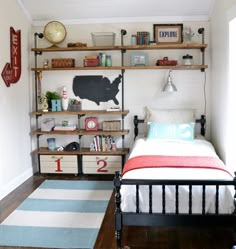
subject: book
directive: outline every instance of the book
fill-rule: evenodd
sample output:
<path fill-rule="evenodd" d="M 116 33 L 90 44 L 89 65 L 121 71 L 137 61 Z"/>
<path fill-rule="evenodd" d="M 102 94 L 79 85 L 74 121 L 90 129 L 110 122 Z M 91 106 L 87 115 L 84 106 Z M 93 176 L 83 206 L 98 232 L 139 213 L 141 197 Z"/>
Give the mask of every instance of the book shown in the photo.
<path fill-rule="evenodd" d="M 76 130 L 76 125 L 69 125 L 65 126 L 61 125 L 56 125 L 53 130 L 56 131 L 72 131 Z"/>
<path fill-rule="evenodd" d="M 95 59 L 98 59 L 98 56 L 96 55 L 88 55 L 84 57 L 86 58 L 84 59 L 93 59 L 91 60 Z"/>
<path fill-rule="evenodd" d="M 121 108 L 117 107 L 110 107 L 112 108 L 107 108 L 106 111 L 121 111 Z"/>

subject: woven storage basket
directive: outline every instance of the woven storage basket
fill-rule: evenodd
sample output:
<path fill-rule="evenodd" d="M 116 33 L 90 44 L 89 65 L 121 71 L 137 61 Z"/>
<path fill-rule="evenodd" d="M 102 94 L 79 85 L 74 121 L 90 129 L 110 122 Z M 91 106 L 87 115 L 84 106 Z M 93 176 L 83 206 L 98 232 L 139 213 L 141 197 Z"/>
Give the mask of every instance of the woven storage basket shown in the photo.
<path fill-rule="evenodd" d="M 66 68 L 75 67 L 75 59 L 71 58 L 61 58 L 59 59 L 52 59 L 52 63 L 51 61 L 52 68 Z"/>
<path fill-rule="evenodd" d="M 111 121 L 103 121 L 102 126 L 103 130 L 106 131 L 117 131 L 121 129 L 121 121 L 119 120 L 113 120 Z"/>

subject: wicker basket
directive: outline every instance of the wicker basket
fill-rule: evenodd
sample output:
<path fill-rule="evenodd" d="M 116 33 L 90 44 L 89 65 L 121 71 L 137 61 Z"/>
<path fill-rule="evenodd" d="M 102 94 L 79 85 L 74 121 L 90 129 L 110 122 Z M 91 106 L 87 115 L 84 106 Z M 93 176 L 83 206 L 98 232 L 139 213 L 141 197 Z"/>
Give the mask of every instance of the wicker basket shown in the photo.
<path fill-rule="evenodd" d="M 119 120 L 112 120 L 110 121 L 103 121 L 102 125 L 102 129 L 105 131 L 119 131 L 121 128 L 121 121 Z"/>
<path fill-rule="evenodd" d="M 53 69 L 54 68 L 66 68 L 75 67 L 75 59 L 71 58 L 61 58 L 59 59 L 52 59 L 51 64 Z"/>

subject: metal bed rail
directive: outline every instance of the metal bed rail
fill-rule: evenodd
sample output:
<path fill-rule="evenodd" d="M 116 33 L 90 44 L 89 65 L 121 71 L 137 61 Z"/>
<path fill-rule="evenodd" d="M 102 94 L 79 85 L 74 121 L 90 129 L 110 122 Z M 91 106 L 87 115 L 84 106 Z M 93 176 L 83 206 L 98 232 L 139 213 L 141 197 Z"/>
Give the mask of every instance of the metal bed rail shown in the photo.
<path fill-rule="evenodd" d="M 150 179 L 122 179 L 120 173 L 116 171 L 114 180 L 115 192 L 115 201 L 116 205 L 115 216 L 115 233 L 118 245 L 121 246 L 122 232 L 122 228 L 124 225 L 135 226 L 228 226 L 236 228 L 236 177 L 231 180 L 172 180 L 168 179 L 162 180 Z M 123 212 L 121 209 L 121 195 L 120 190 L 122 185 L 133 185 L 136 189 L 136 212 Z M 234 212 L 229 214 L 220 213 L 219 210 L 220 203 L 219 196 L 219 190 L 221 186 L 234 186 Z M 149 200 L 149 211 L 145 213 L 140 211 L 139 203 L 140 205 L 139 188 L 144 185 L 148 186 Z M 175 190 L 175 212 L 172 213 L 166 212 L 166 186 L 174 186 Z M 160 186 L 162 190 L 162 211 L 158 213 L 153 211 L 152 205 L 153 199 L 153 186 Z M 188 196 L 188 213 L 181 213 L 179 209 L 179 199 L 180 195 L 179 190 L 181 186 L 187 187 L 189 191 Z M 193 186 L 198 186 L 202 189 L 202 193 L 201 213 L 193 213 L 192 209 L 193 209 Z M 206 213 L 206 190 L 210 186 L 215 189 L 215 213 Z"/>

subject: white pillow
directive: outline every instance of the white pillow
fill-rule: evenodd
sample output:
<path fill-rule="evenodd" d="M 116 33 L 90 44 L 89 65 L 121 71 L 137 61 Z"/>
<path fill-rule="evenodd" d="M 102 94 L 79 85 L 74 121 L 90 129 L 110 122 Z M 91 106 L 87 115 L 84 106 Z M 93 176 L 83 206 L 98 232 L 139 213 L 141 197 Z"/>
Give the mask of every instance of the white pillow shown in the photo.
<path fill-rule="evenodd" d="M 172 124 L 183 123 L 195 122 L 195 110 L 193 109 L 160 109 L 148 108 L 147 106 L 145 111 L 146 113 L 145 118 L 145 122 L 149 122 L 166 123 Z"/>

